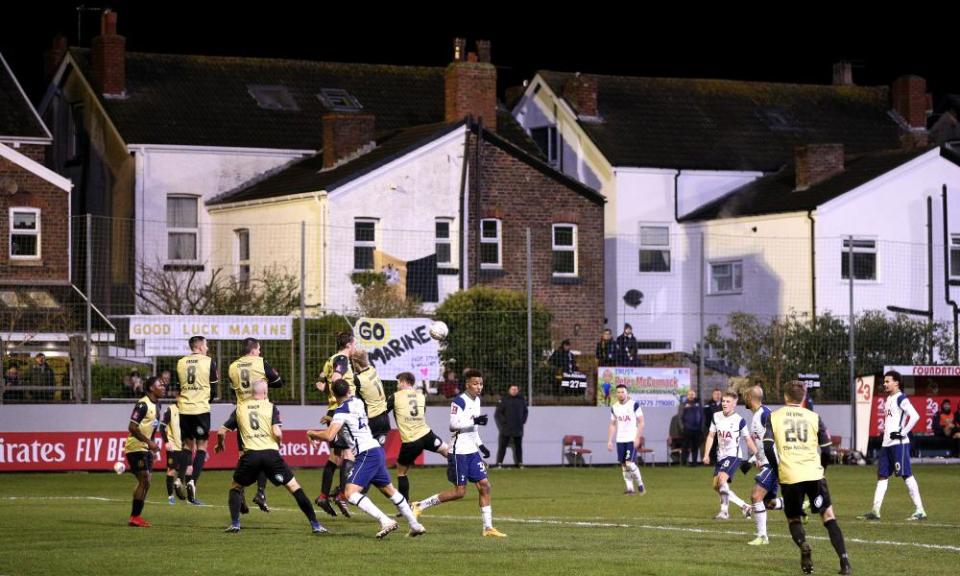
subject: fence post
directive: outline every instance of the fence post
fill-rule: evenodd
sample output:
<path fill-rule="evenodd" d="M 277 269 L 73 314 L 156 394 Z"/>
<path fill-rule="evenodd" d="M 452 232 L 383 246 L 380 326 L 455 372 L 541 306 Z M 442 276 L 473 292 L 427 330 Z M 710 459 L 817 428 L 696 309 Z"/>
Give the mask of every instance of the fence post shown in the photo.
<path fill-rule="evenodd" d="M 529 227 L 526 228 L 526 250 L 527 276 L 526 280 L 527 296 L 527 367 L 528 389 L 528 405 L 532 407 L 533 403 L 533 337 L 532 332 L 533 328 L 532 307 L 532 254 L 531 231 Z"/>
<path fill-rule="evenodd" d="M 306 222 L 301 220 L 300 241 L 301 239 L 300 254 L 300 318 L 299 323 L 300 327 L 299 334 L 299 368 L 300 390 L 300 404 L 305 406 L 306 377 L 305 338 L 306 340 L 305 325 L 305 263 L 306 257 L 305 240 L 305 230 Z"/>
<path fill-rule="evenodd" d="M 855 449 L 856 423 L 857 418 L 856 409 L 855 346 L 855 321 L 854 298 L 854 278 L 855 274 L 854 265 L 854 241 L 852 235 L 848 237 L 848 274 L 849 296 L 849 348 L 848 352 L 849 364 L 849 381 L 851 416 L 851 426 L 850 431 L 851 445 L 851 449 Z"/>
<path fill-rule="evenodd" d="M 697 397 L 702 398 L 706 349 L 705 348 L 705 295 L 706 291 L 705 280 L 705 234 L 701 230 L 700 237 L 699 278 L 699 350 L 697 388 Z"/>
<path fill-rule="evenodd" d="M 92 215 L 87 212 L 85 220 L 86 225 L 85 236 L 85 253 L 86 259 L 85 266 L 86 314 L 86 354 L 85 371 L 87 404 L 92 403 L 92 353 L 93 349 L 92 336 L 92 219 Z"/>

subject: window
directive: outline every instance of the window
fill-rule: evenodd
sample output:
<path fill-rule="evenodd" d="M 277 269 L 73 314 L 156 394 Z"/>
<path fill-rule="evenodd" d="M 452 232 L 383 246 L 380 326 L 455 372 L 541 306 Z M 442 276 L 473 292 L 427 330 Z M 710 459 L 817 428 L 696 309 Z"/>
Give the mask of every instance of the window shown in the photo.
<path fill-rule="evenodd" d="M 168 259 L 172 261 L 198 261 L 198 198 L 194 196 L 167 196 Z"/>
<path fill-rule="evenodd" d="M 271 110 L 299 111 L 298 105 L 286 86 L 280 85 L 247 85 L 248 92 L 255 100 L 260 108 Z"/>
<path fill-rule="evenodd" d="M 672 350 L 672 342 L 668 341 L 653 341 L 637 340 L 637 350 Z"/>
<path fill-rule="evenodd" d="M 853 280 L 865 280 L 872 281 L 877 279 L 876 272 L 876 263 L 877 249 L 875 240 L 857 239 L 853 238 L 853 267 L 854 269 Z M 841 277 L 847 281 L 850 277 L 849 271 L 850 259 L 850 239 L 843 239 L 843 249 L 841 255 Z"/>
<path fill-rule="evenodd" d="M 9 255 L 11 259 L 38 259 L 41 255 L 41 226 L 40 209 L 32 208 L 10 208 L 10 224 Z"/>
<path fill-rule="evenodd" d="M 742 289 L 742 260 L 719 262 L 710 264 L 710 294 L 734 294 L 741 293 Z"/>
<path fill-rule="evenodd" d="M 960 277 L 960 235 L 952 235 L 950 245 L 950 277 Z"/>
<path fill-rule="evenodd" d="M 365 220 L 357 219 L 355 223 L 354 254 L 354 269 L 358 271 L 369 270 L 374 270 L 374 254 L 376 247 L 376 220 Z"/>
<path fill-rule="evenodd" d="M 320 93 L 316 95 L 326 109 L 336 111 L 355 112 L 364 109 L 357 98 L 345 90 L 341 89 L 321 89 Z"/>
<path fill-rule="evenodd" d="M 249 229 L 235 229 L 236 251 L 236 268 L 237 282 L 244 288 L 248 288 L 250 280 L 250 238 Z"/>
<path fill-rule="evenodd" d="M 481 268 L 502 268 L 501 220 L 496 219 L 482 219 L 480 225 L 480 260 Z"/>
<path fill-rule="evenodd" d="M 559 163 L 559 145 L 557 135 L 557 130 L 555 126 L 545 126 L 530 129 L 530 135 L 534 142 L 547 158 L 549 163 L 555 166 Z"/>
<path fill-rule="evenodd" d="M 452 231 L 452 219 L 448 218 L 437 218 L 435 225 L 435 239 L 437 262 L 438 266 L 445 267 L 450 267 L 453 263 L 453 247 L 451 229 Z"/>
<path fill-rule="evenodd" d="M 578 272 L 577 242 L 578 244 L 577 226 L 573 224 L 554 224 L 552 231 L 553 264 L 552 269 L 554 276 L 576 276 Z"/>
<path fill-rule="evenodd" d="M 671 267 L 670 236 L 668 226 L 652 226 L 640 225 L 639 272 L 670 272 Z"/>

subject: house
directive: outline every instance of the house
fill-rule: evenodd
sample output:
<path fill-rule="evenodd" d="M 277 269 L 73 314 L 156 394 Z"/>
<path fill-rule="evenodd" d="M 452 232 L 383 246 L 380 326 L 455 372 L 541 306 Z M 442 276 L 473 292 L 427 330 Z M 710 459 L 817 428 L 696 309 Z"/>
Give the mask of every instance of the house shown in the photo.
<path fill-rule="evenodd" d="M 554 311 L 556 339 L 570 338 L 583 349 L 588 349 L 602 324 L 603 198 L 593 190 L 551 167 L 509 114 L 497 111 L 496 72 L 482 42 L 480 56 L 455 59 L 444 71 L 444 121 L 395 130 L 376 137 L 379 117 L 366 111 L 325 116 L 324 152 L 266 175 L 207 202 L 214 230 L 213 264 L 246 277 L 300 258 L 301 241 L 305 252 L 307 305 L 318 309 L 340 311 L 356 309 L 354 274 L 395 270 L 398 288 L 431 308 L 453 292 L 479 283 L 526 291 L 526 228 L 531 229 L 533 295 Z"/>
<path fill-rule="evenodd" d="M 44 166 L 44 159 L 52 143 L 51 134 L 30 102 L 4 58 L 0 53 L 0 246 L 0 350 L 6 354 L 27 355 L 32 352 L 43 351 L 51 357 L 68 355 L 70 338 L 86 333 L 86 300 L 84 294 L 71 283 L 71 253 L 74 249 L 71 218 L 71 182 Z M 113 326 L 95 309 L 92 315 L 92 339 L 104 341 L 112 339 Z"/>
<path fill-rule="evenodd" d="M 39 110 L 55 133 L 50 165 L 74 183 L 73 213 L 93 215 L 94 300 L 110 314 L 136 313 L 139 268 L 210 275 L 213 241 L 205 202 L 258 177 L 324 151 L 325 116 L 362 111 L 377 117 L 376 129 L 383 133 L 417 125 L 444 121 L 443 68 L 328 63 L 289 60 L 152 54 L 126 51 L 126 39 L 118 33 L 118 13 L 105 10 L 100 31 L 90 49 L 70 48 L 57 41 L 52 52 L 57 67 Z"/>
<path fill-rule="evenodd" d="M 700 332 L 692 310 L 699 310 L 700 270 L 686 265 L 699 257 L 699 238 L 690 236 L 681 222 L 684 216 L 740 187 L 790 164 L 795 146 L 828 142 L 843 144 L 846 154 L 857 154 L 925 143 L 925 116 L 930 106 L 923 78 L 911 76 L 900 77 L 891 87 L 854 86 L 848 65 L 837 65 L 833 85 L 803 85 L 721 80 L 630 77 L 539 71 L 511 112 L 558 169 L 599 191 L 607 200 L 605 215 L 605 315 L 615 333 L 626 322 L 632 323 L 641 351 L 690 351 Z"/>
<path fill-rule="evenodd" d="M 959 199 L 960 153 L 944 145 L 846 155 L 841 144 L 798 147 L 795 161 L 781 170 L 744 185 L 680 218 L 690 235 L 704 238 L 705 256 L 686 267 L 694 274 L 702 261 L 707 279 L 703 313 L 717 324 L 731 311 L 743 311 L 765 316 L 783 314 L 791 310 L 812 316 L 827 312 L 844 317 L 850 310 L 851 256 L 855 313 L 873 310 L 905 312 L 955 324 L 955 285 L 960 277 L 960 213 L 949 204 Z M 699 308 L 692 298 L 688 300 L 693 309 Z"/>

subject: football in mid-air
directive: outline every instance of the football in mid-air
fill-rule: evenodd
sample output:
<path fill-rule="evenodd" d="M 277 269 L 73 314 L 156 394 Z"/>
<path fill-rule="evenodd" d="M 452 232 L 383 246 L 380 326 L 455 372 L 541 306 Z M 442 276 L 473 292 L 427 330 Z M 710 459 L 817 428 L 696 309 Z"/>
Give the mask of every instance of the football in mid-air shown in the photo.
<path fill-rule="evenodd" d="M 114 471 L 118 474 L 122 474 L 125 472 L 126 468 L 125 464 L 123 461 L 119 461 L 115 463 L 113 467 Z"/>
<path fill-rule="evenodd" d="M 429 333 L 431 337 L 437 340 L 442 340 L 446 338 L 449 332 L 448 326 L 442 321 L 437 321 L 433 322 L 430 326 Z"/>

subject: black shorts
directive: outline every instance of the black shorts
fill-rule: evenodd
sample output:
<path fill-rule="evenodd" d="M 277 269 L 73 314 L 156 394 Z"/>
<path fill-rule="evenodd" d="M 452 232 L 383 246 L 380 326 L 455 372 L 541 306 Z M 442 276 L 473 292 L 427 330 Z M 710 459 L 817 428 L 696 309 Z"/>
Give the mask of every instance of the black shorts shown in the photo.
<path fill-rule="evenodd" d="M 390 430 L 390 425 L 389 416 L 387 412 L 381 414 L 370 418 L 369 421 L 371 432 L 374 438 L 380 441 L 380 437 L 386 437 Z"/>
<path fill-rule="evenodd" d="M 240 457 L 233 475 L 233 481 L 245 487 L 254 484 L 261 472 L 265 473 L 270 482 L 277 486 L 285 485 L 293 479 L 294 475 L 277 450 L 259 450 L 244 452 Z"/>
<path fill-rule="evenodd" d="M 397 463 L 404 466 L 411 466 L 424 450 L 428 450 L 437 453 L 443 442 L 431 431 L 420 438 L 411 442 L 402 444 L 398 456 Z"/>
<path fill-rule="evenodd" d="M 209 412 L 201 414 L 191 415 L 180 414 L 180 432 L 182 440 L 207 440 L 209 435 L 211 416 Z"/>
<path fill-rule="evenodd" d="M 166 468 L 176 470 L 188 466 L 191 460 L 192 453 L 187 450 L 171 451 L 167 450 L 167 461 Z"/>
<path fill-rule="evenodd" d="M 125 453 L 129 465 L 128 471 L 136 475 L 144 471 L 148 472 L 152 470 L 153 462 L 153 453 L 148 451 L 141 451 Z"/>
<path fill-rule="evenodd" d="M 812 512 L 821 513 L 831 506 L 831 501 L 825 477 L 824 479 L 801 482 L 793 484 L 781 484 L 781 492 L 784 504 L 784 512 L 787 518 L 798 518 L 802 516 L 804 496 L 809 498 Z"/>

